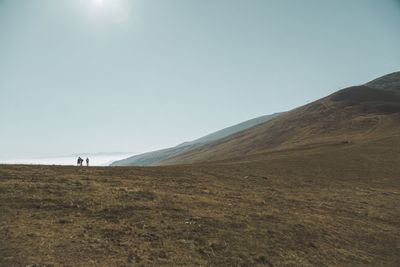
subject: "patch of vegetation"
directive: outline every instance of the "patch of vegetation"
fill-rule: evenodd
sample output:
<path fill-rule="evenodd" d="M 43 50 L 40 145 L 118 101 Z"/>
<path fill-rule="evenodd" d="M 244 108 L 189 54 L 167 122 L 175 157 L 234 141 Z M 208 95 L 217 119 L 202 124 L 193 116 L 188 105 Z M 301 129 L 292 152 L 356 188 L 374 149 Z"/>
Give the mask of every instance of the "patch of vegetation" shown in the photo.
<path fill-rule="evenodd" d="M 316 145 L 301 149 L 261 154 L 231 161 L 196 165 L 149 168 L 89 168 L 84 170 L 72 167 L 42 166 L 0 166 L 0 266 L 395 266 L 400 260 L 398 245 L 400 241 L 400 215 L 397 207 L 400 202 L 399 157 L 400 139 L 391 138 L 372 142 L 357 142 L 346 145 Z M 332 144 L 339 144 L 343 140 L 338 140 Z"/>

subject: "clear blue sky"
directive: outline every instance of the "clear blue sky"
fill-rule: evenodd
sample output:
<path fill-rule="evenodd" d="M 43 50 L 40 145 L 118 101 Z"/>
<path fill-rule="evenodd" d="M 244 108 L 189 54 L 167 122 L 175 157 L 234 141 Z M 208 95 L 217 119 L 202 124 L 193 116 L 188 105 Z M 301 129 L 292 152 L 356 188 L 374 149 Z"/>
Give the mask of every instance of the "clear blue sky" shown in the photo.
<path fill-rule="evenodd" d="M 0 0 L 0 158 L 60 155 L 80 152 L 131 151 L 141 152 L 174 145 L 251 118 L 293 108 L 329 94 L 343 87 L 362 83 L 387 73 L 400 70 L 400 0 L 338 0 L 332 1 L 310 0 L 88 0 Z"/>

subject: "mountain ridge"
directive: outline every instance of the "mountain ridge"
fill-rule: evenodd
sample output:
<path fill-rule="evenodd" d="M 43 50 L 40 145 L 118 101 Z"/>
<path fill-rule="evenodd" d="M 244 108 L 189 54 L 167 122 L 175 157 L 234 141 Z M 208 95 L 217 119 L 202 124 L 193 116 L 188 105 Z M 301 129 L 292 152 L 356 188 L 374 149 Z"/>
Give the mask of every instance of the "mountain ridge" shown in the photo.
<path fill-rule="evenodd" d="M 282 114 L 283 113 L 275 113 L 270 115 L 266 115 L 251 119 L 243 122 L 223 129 L 212 133 L 192 141 L 185 142 L 178 145 L 174 147 L 153 151 L 133 156 L 125 159 L 113 162 L 110 166 L 148 166 L 157 165 L 157 163 L 167 159 L 187 152 L 197 148 L 203 145 L 216 141 L 225 137 L 247 129 L 255 126 L 262 123 L 275 118 Z"/>
<path fill-rule="evenodd" d="M 400 82 L 400 71 L 381 77 L 362 85 L 345 88 L 325 97 L 285 113 L 277 118 L 241 132 L 231 135 L 211 144 L 207 144 L 195 149 L 160 162 L 160 165 L 188 164 L 223 160 L 279 149 L 294 147 L 315 142 L 345 142 L 365 138 L 370 138 L 382 135 L 389 135 L 394 132 L 399 132 L 400 118 L 400 98 L 398 94 Z"/>

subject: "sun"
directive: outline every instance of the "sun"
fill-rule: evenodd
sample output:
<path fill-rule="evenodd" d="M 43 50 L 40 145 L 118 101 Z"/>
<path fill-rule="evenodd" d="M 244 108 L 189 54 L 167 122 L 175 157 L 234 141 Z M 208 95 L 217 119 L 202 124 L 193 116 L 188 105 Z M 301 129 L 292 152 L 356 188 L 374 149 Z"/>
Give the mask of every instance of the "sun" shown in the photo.
<path fill-rule="evenodd" d="M 92 0 L 92 2 L 94 5 L 94 6 L 98 7 L 102 7 L 104 4 L 105 0 Z"/>
<path fill-rule="evenodd" d="M 97 20 L 107 21 L 122 22 L 126 22 L 129 20 L 131 13 L 131 8 L 132 0 L 84 0 L 88 5 L 88 10 L 91 16 Z"/>

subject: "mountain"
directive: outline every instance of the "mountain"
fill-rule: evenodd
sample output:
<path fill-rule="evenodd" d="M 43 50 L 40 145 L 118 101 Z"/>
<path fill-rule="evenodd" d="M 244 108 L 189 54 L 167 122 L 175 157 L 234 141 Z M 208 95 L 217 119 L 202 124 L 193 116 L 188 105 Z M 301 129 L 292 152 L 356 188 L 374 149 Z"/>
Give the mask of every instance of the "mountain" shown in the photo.
<path fill-rule="evenodd" d="M 398 95 L 400 92 L 400 72 L 396 72 L 391 74 L 390 74 L 374 80 L 368 83 L 367 82 L 367 86 L 377 89 L 380 89 L 392 91 L 396 92 Z"/>
<path fill-rule="evenodd" d="M 188 152 L 201 146 L 218 140 L 250 128 L 278 117 L 282 113 L 274 113 L 276 114 L 262 116 L 254 119 L 249 120 L 233 126 L 224 129 L 200 138 L 193 141 L 183 143 L 177 146 L 160 150 L 133 156 L 126 159 L 121 160 L 113 162 L 110 166 L 147 166 L 156 165 L 160 162 L 168 159 L 175 156 Z"/>
<path fill-rule="evenodd" d="M 273 120 L 270 120 L 251 128 L 194 149 L 159 162 L 160 165 L 188 164 L 193 163 L 224 160 L 262 153 L 275 150 L 281 150 L 316 144 L 350 144 L 354 142 L 361 142 L 366 139 L 371 140 L 400 134 L 400 71 L 382 77 L 363 85 L 347 88 L 314 102 L 285 113 Z"/>

